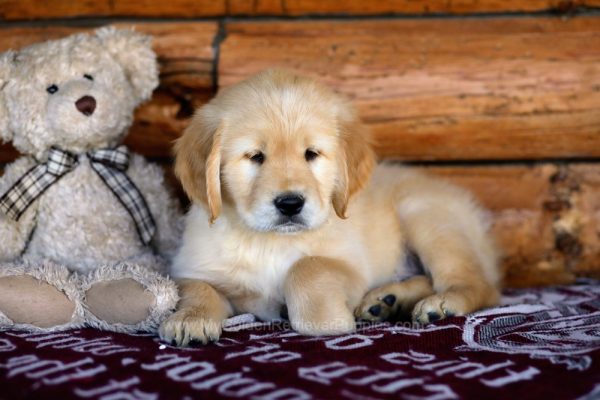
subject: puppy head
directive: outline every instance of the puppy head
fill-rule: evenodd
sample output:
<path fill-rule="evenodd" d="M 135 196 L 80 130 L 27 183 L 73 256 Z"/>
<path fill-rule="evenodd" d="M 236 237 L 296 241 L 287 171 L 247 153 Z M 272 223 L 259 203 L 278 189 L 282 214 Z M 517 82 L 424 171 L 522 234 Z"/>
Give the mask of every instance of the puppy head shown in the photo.
<path fill-rule="evenodd" d="M 223 204 L 231 205 L 247 226 L 254 230 L 293 233 L 318 227 L 326 221 L 333 208 L 339 217 L 344 218 L 349 198 L 366 184 L 375 163 L 368 130 L 359 121 L 350 105 L 330 90 L 309 79 L 296 76 L 286 71 L 268 70 L 222 91 L 209 103 L 199 110 L 175 147 L 176 156 L 175 171 L 189 197 L 207 207 L 212 222 L 219 216 Z"/>

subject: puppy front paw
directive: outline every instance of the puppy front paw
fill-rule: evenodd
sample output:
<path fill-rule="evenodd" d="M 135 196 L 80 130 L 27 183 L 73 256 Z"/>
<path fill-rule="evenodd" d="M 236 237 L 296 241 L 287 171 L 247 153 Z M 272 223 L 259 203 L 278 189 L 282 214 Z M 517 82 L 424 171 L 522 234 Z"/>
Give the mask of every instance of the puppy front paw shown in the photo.
<path fill-rule="evenodd" d="M 467 286 L 455 287 L 446 291 L 429 296 L 425 298 L 415 305 L 412 315 L 415 322 L 424 324 L 434 322 L 447 317 L 458 316 L 462 316 L 482 309 L 497 304 L 500 296 L 499 291 L 495 287 L 483 285 L 477 286 Z"/>
<path fill-rule="evenodd" d="M 355 310 L 355 315 L 358 319 L 366 321 L 373 321 L 378 322 L 393 320 L 398 310 L 398 304 L 396 296 L 394 294 L 388 293 L 380 288 L 377 288 L 366 294 L 361 303 Z"/>
<path fill-rule="evenodd" d="M 452 301 L 452 296 L 446 297 L 446 293 L 442 293 L 440 294 L 432 295 L 420 301 L 414 308 L 412 316 L 414 322 L 424 324 L 431 323 L 448 317 L 462 315 L 465 313 L 460 304 L 460 302 Z"/>
<path fill-rule="evenodd" d="M 196 344 L 207 344 L 218 340 L 222 332 L 222 325 L 223 321 L 206 316 L 202 310 L 189 308 L 177 311 L 161 324 L 159 331 L 159 335 L 162 340 L 177 346 L 184 347 Z"/>
<path fill-rule="evenodd" d="M 380 293 L 377 291 L 368 293 L 357 308 L 354 310 L 354 314 L 359 320 L 377 322 L 390 321 L 396 319 L 396 315 L 398 310 L 398 303 L 395 296 L 392 294 Z"/>
<path fill-rule="evenodd" d="M 371 290 L 363 298 L 360 305 L 356 308 L 355 315 L 358 319 L 369 321 L 390 321 L 410 319 L 411 312 L 417 302 L 433 294 L 430 280 L 424 276 L 416 276 L 400 282 L 393 282 Z"/>

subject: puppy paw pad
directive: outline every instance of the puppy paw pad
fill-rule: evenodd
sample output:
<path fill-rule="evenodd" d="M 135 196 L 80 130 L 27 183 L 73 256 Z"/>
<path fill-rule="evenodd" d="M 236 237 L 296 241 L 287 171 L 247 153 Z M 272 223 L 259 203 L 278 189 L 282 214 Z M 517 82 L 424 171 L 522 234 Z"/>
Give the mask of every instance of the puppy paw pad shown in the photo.
<path fill-rule="evenodd" d="M 378 316 L 380 315 L 382 310 L 381 305 L 377 304 L 377 305 L 372 306 L 368 309 L 369 313 L 373 315 L 374 316 Z"/>
<path fill-rule="evenodd" d="M 429 321 L 432 322 L 436 321 L 442 318 L 441 317 L 437 312 L 428 312 L 427 315 Z"/>
<path fill-rule="evenodd" d="M 452 311 L 448 310 L 443 310 L 445 316 L 448 317 L 452 317 L 456 316 L 456 313 Z"/>
<path fill-rule="evenodd" d="M 395 313 L 394 307 L 395 301 L 395 295 L 388 295 L 384 297 L 381 296 L 367 295 L 362 302 L 357 308 L 354 315 L 359 319 L 367 321 L 381 322 L 389 320 Z M 394 298 L 392 303 L 390 296 Z"/>
<path fill-rule="evenodd" d="M 390 294 L 383 297 L 382 301 L 389 306 L 393 306 L 396 301 L 396 296 L 392 294 Z"/>
<path fill-rule="evenodd" d="M 442 293 L 433 295 L 426 298 L 417 303 L 413 312 L 413 321 L 421 323 L 430 323 L 449 317 L 465 315 L 465 311 L 463 309 L 460 297 L 453 293 Z"/>

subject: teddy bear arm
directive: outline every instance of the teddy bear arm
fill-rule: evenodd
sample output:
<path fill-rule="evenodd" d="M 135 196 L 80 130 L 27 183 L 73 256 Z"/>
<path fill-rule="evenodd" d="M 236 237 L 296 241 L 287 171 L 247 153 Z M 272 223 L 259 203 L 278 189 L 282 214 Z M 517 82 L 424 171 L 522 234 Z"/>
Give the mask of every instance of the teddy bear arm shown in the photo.
<path fill-rule="evenodd" d="M 154 218 L 157 228 L 153 243 L 158 253 L 170 261 L 176 253 L 183 230 L 183 218 L 180 205 L 176 199 L 170 192 L 166 184 L 163 171 L 158 165 L 147 162 L 144 158 L 138 155 L 134 155 L 131 161 L 128 174 L 144 196 Z"/>
<path fill-rule="evenodd" d="M 8 261 L 17 257 L 24 251 L 34 226 L 37 212 L 38 201 L 34 201 L 20 218 L 16 221 L 8 217 L 4 213 L 0 212 L 0 245 L 0 261 Z M 34 161 L 27 157 L 22 157 L 6 167 L 4 173 L 0 179 L 0 197 L 13 186 L 16 181 L 35 165 Z"/>

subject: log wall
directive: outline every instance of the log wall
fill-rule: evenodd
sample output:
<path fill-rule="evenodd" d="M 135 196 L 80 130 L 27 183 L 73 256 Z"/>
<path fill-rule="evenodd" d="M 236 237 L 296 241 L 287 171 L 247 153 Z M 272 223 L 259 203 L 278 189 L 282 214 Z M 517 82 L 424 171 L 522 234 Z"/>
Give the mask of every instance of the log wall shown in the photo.
<path fill-rule="evenodd" d="M 576 276 L 600 276 L 600 77 L 600 0 L 441 0 L 425 1 L 403 0 L 362 1 L 304 0 L 175 0 L 164 2 L 113 0 L 81 1 L 0 0 L 0 51 L 95 28 L 108 23 L 152 34 L 161 69 L 161 83 L 150 102 L 139 109 L 126 144 L 136 151 L 164 164 L 169 171 L 172 141 L 183 131 L 193 110 L 211 98 L 217 90 L 268 67 L 283 67 L 317 78 L 352 99 L 377 139 L 377 152 L 382 159 L 399 160 L 447 178 L 473 191 L 489 209 L 494 231 L 503 250 L 507 285 L 518 286 L 571 282 Z M 0 147 L 0 164 L 9 162 L 19 155 L 7 144 Z"/>

